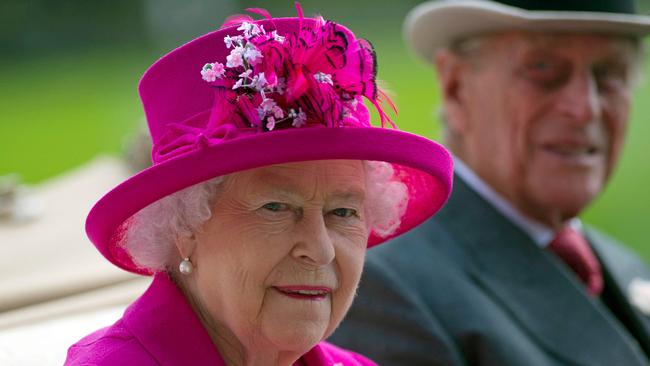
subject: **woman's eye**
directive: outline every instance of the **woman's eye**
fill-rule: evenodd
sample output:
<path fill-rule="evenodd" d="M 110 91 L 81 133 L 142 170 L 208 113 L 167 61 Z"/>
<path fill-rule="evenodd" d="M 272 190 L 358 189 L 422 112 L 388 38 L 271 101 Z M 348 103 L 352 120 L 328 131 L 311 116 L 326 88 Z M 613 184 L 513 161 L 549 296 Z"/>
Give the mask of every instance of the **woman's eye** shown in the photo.
<path fill-rule="evenodd" d="M 354 216 L 358 216 L 357 211 L 353 209 L 345 208 L 338 208 L 331 211 L 334 215 L 339 217 L 346 218 Z"/>
<path fill-rule="evenodd" d="M 282 203 L 276 202 L 271 202 L 264 204 L 262 207 L 267 210 L 275 212 L 281 211 L 287 208 L 287 205 Z"/>

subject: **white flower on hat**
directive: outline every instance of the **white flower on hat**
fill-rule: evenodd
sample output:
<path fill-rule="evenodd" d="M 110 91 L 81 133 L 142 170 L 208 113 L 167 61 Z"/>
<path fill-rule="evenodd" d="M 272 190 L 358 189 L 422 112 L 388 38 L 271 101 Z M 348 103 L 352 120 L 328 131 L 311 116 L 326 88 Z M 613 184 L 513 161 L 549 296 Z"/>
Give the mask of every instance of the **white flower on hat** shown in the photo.
<path fill-rule="evenodd" d="M 277 83 L 275 87 L 276 92 L 281 95 L 283 95 L 285 91 L 286 87 L 286 80 L 284 77 L 280 77 L 279 79 L 278 77 Z"/>
<path fill-rule="evenodd" d="M 318 73 L 314 74 L 314 77 L 318 82 L 323 83 L 327 83 L 331 85 L 333 85 L 333 83 L 331 75 L 321 72 L 316 72 Z"/>
<path fill-rule="evenodd" d="M 260 72 L 260 73 L 254 76 L 251 82 L 250 87 L 254 88 L 261 91 L 267 85 L 267 81 L 264 72 Z"/>
<path fill-rule="evenodd" d="M 241 79 L 237 79 L 239 80 L 233 85 L 232 90 L 235 90 L 243 86 L 243 81 L 245 80 Z"/>
<path fill-rule="evenodd" d="M 242 46 L 243 38 L 242 36 L 232 36 L 226 35 L 224 38 L 224 42 L 227 48 L 230 49 L 231 47 Z"/>
<path fill-rule="evenodd" d="M 274 40 L 280 43 L 283 43 L 285 41 L 285 37 L 278 35 L 276 30 L 275 30 L 270 34 L 272 35 Z"/>
<path fill-rule="evenodd" d="M 259 50 L 253 45 L 249 43 L 246 47 L 244 52 L 243 53 L 243 57 L 250 65 L 254 65 L 260 63 L 263 57 L 263 56 Z"/>
<path fill-rule="evenodd" d="M 236 29 L 244 32 L 244 38 L 248 39 L 263 32 L 263 28 L 261 28 L 257 25 L 253 23 L 245 22 L 243 22 L 239 28 Z"/>
<path fill-rule="evenodd" d="M 293 118 L 292 126 L 298 128 L 302 127 L 306 122 L 306 115 L 300 107 L 297 113 L 294 109 L 290 109 L 289 114 L 288 113 L 289 118 Z"/>

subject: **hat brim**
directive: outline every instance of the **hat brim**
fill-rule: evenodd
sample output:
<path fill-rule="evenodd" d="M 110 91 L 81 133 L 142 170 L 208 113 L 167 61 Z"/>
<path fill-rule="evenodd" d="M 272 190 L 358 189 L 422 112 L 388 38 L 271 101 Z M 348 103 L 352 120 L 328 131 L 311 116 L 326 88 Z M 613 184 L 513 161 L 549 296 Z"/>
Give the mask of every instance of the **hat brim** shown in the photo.
<path fill-rule="evenodd" d="M 122 236 L 129 219 L 141 209 L 166 196 L 187 187 L 215 177 L 254 168 L 276 164 L 303 161 L 341 159 L 381 161 L 392 163 L 396 168 L 396 176 L 409 187 L 409 200 L 406 212 L 397 231 L 387 239 L 371 235 L 368 244 L 369 248 L 418 225 L 439 210 L 446 201 L 452 189 L 453 163 L 449 154 L 441 145 L 419 136 L 400 131 L 376 128 L 307 128 L 276 131 L 236 139 L 211 146 L 176 157 L 142 171 L 119 185 L 99 200 L 89 213 L 86 223 L 86 232 L 99 251 L 112 263 L 128 271 L 141 274 L 151 274 L 147 269 L 138 267 L 120 244 Z M 292 146 L 292 148 L 276 148 L 279 146 Z"/>
<path fill-rule="evenodd" d="M 460 1 L 432 1 L 420 4 L 407 15 L 404 25 L 404 35 L 407 42 L 417 54 L 428 62 L 432 62 L 434 54 L 438 49 L 462 38 L 508 30 L 523 30 L 565 32 L 589 32 L 638 36 L 650 34 L 650 16 L 597 12 L 557 11 L 531 11 L 504 5 L 490 1 L 462 0 Z"/>

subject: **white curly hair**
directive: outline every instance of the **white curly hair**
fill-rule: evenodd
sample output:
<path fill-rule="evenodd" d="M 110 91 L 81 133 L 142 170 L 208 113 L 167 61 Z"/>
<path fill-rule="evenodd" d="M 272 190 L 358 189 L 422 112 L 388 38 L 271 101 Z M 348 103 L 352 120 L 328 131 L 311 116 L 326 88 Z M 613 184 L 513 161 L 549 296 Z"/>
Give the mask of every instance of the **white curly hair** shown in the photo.
<path fill-rule="evenodd" d="M 226 176 L 221 176 L 200 183 L 181 190 L 163 198 L 140 210 L 133 218 L 121 243 L 138 266 L 157 272 L 166 270 L 171 264 L 176 238 L 193 235 L 211 216 L 214 197 Z M 395 232 L 399 226 L 408 203 L 408 189 L 405 184 L 395 178 L 395 172 L 392 164 L 375 161 L 364 161 L 367 194 L 366 207 L 367 221 L 370 231 L 380 237 L 386 237 Z"/>

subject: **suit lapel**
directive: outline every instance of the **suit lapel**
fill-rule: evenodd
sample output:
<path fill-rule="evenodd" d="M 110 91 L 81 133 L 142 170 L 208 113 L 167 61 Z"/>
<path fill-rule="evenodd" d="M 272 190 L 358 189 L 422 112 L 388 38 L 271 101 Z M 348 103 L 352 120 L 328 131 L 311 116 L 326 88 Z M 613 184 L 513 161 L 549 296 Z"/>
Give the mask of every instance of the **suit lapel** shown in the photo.
<path fill-rule="evenodd" d="M 604 275 L 606 292 L 612 302 L 624 313 L 629 327 L 633 329 L 636 338 L 646 353 L 650 355 L 650 317 L 631 304 L 629 290 L 631 282 L 636 279 L 650 282 L 650 272 L 645 264 L 637 257 L 631 254 L 620 245 L 613 244 L 612 240 L 593 230 L 587 230 L 587 237 L 600 261 Z"/>
<path fill-rule="evenodd" d="M 459 239 L 472 261 L 470 273 L 479 286 L 518 321 L 544 349 L 566 364 L 587 365 L 648 365 L 636 343 L 617 322 L 600 302 L 589 297 L 574 276 L 550 254 L 538 247 L 532 240 L 468 187 L 462 180 L 456 177 L 454 192 L 439 218 Z"/>

